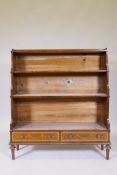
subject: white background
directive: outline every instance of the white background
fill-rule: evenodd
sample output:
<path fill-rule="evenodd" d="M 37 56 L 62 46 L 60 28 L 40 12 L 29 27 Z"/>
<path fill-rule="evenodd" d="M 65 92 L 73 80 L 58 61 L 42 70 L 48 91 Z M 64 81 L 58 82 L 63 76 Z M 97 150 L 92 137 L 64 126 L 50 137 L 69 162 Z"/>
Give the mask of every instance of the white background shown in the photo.
<path fill-rule="evenodd" d="M 116 117 L 117 111 L 117 95 L 116 91 L 117 87 L 117 0 L 41 0 L 0 0 L 0 173 L 4 175 L 29 174 L 27 175 L 38 174 L 52 174 L 50 175 L 59 174 L 96 174 L 94 175 L 103 174 L 117 174 L 117 131 L 116 127 L 117 121 Z M 10 107 L 10 52 L 12 48 L 17 49 L 64 48 L 107 48 L 108 48 L 110 75 L 109 73 L 110 85 L 110 114 L 109 112 L 111 127 L 111 134 L 112 148 L 109 162 L 104 159 L 105 152 L 100 151 L 100 147 L 86 146 L 69 146 L 63 147 L 55 146 L 31 146 L 25 147 L 16 153 L 16 160 L 12 161 L 8 144 L 9 142 Z"/>

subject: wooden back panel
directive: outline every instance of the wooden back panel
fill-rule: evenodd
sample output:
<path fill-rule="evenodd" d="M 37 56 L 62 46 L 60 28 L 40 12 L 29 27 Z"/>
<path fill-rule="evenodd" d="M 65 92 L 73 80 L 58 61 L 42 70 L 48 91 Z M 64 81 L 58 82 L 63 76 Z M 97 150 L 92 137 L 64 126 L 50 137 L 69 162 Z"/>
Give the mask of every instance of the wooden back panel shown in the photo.
<path fill-rule="evenodd" d="M 55 100 L 57 101 L 51 100 L 37 100 L 31 101 L 33 100 L 21 101 L 17 101 L 16 104 L 16 111 L 17 121 L 21 121 L 25 122 L 32 121 L 37 122 L 41 121 L 56 122 L 96 122 L 97 120 L 101 120 L 102 113 L 102 109 L 104 106 L 103 100 L 101 101 L 94 99 L 96 100 L 72 100 L 68 101 L 62 100 Z"/>
<path fill-rule="evenodd" d="M 72 71 L 76 72 L 82 70 L 80 71 L 89 70 L 98 70 L 101 68 L 100 55 L 98 54 L 96 55 L 59 55 L 50 55 L 46 56 L 40 55 L 24 55 L 16 56 L 16 60 L 15 69 L 17 71 L 26 71 L 26 72 L 30 71 L 34 71 L 43 72 L 43 71 L 50 72 L 60 72 L 62 71 L 67 72 L 72 70 Z"/>
<path fill-rule="evenodd" d="M 16 76 L 15 82 L 16 86 L 16 93 L 21 94 L 32 94 L 30 93 L 35 94 L 51 94 L 51 93 L 55 94 L 59 93 L 62 94 L 75 94 L 79 93 L 83 94 L 90 93 L 104 93 L 105 91 L 104 85 L 105 87 L 104 80 L 105 76 L 103 75 L 101 76 L 97 75 L 93 74 L 95 75 L 88 75 L 70 76 L 55 75 L 49 76 L 33 75 L 27 76 L 24 75 Z"/>

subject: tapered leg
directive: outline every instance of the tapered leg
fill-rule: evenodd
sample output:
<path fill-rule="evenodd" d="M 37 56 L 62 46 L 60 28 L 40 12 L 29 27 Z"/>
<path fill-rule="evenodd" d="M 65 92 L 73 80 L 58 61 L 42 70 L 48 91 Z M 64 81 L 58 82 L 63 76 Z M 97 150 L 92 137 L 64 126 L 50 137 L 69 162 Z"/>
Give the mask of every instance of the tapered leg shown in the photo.
<path fill-rule="evenodd" d="M 19 145 L 16 146 L 18 152 L 19 149 Z"/>
<path fill-rule="evenodd" d="M 104 148 L 104 145 L 102 143 L 101 145 L 101 150 L 105 149 Z"/>
<path fill-rule="evenodd" d="M 106 150 L 106 159 L 109 160 L 109 153 L 111 148 L 109 144 L 108 144 L 105 146 Z"/>
<path fill-rule="evenodd" d="M 12 160 L 15 160 L 15 145 L 11 145 L 10 148 L 11 150 Z"/>

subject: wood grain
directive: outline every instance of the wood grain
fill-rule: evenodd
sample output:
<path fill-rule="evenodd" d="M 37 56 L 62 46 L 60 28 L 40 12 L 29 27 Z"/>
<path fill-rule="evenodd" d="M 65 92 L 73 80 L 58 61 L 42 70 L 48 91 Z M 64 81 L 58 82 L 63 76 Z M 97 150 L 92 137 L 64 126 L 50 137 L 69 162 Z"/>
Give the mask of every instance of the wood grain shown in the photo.
<path fill-rule="evenodd" d="M 75 55 L 67 56 L 62 55 L 64 56 L 59 55 L 55 56 L 51 55 L 52 56 L 47 56 L 29 55 L 23 55 L 16 57 L 16 63 L 15 70 L 18 71 L 30 71 L 34 70 L 40 72 L 44 71 L 48 72 L 55 71 L 70 71 L 71 69 L 74 70 L 99 70 L 100 68 L 100 56 L 98 55 L 83 55 L 73 56 Z"/>
<path fill-rule="evenodd" d="M 32 101 L 34 102 L 28 101 L 17 101 L 16 106 L 16 112 L 17 120 L 20 121 L 50 121 L 55 122 L 57 121 L 61 122 L 66 121 L 70 122 L 74 121 L 78 122 L 89 121 L 97 121 L 97 119 L 101 114 L 101 110 L 102 103 L 100 103 L 96 101 L 73 101 Z"/>
<path fill-rule="evenodd" d="M 95 93 L 104 93 L 104 87 L 103 89 L 104 83 L 103 85 L 104 77 L 105 76 L 89 75 L 69 76 L 33 76 L 29 75 L 31 76 L 17 76 L 15 80 L 16 86 L 16 93 L 23 94 L 35 94 L 33 93 L 40 94 L 62 94 L 75 94 L 80 93 L 78 94 Z"/>

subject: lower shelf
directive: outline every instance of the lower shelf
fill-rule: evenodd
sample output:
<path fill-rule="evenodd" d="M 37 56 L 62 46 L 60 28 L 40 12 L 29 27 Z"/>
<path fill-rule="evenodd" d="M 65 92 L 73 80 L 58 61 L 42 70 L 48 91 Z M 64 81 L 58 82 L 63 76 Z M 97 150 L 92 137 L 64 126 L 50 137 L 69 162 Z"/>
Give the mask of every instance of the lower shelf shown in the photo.
<path fill-rule="evenodd" d="M 107 129 L 103 126 L 97 123 L 54 123 L 46 123 L 42 122 L 44 123 L 20 123 L 15 127 L 11 133 L 11 142 L 16 143 L 50 143 L 57 142 L 62 143 L 82 142 L 108 142 L 109 140 L 109 134 Z"/>
<path fill-rule="evenodd" d="M 14 128 L 15 131 L 20 130 L 107 130 L 107 128 L 102 124 L 94 122 L 19 122 Z"/>

